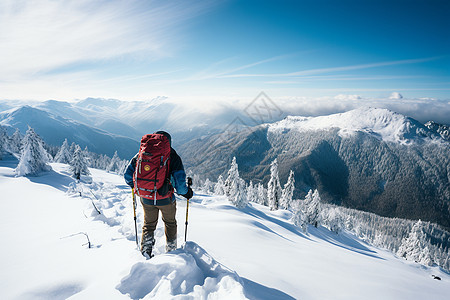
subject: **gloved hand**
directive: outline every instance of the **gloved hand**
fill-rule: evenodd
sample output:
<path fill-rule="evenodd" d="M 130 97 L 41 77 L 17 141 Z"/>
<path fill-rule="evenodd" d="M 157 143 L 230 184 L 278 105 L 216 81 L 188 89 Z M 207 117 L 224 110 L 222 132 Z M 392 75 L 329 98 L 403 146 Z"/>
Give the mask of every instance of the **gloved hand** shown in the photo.
<path fill-rule="evenodd" d="M 186 197 L 184 198 L 188 199 L 192 198 L 193 194 L 193 192 L 191 188 L 192 187 L 188 187 L 188 192 L 185 194 L 181 196 Z"/>

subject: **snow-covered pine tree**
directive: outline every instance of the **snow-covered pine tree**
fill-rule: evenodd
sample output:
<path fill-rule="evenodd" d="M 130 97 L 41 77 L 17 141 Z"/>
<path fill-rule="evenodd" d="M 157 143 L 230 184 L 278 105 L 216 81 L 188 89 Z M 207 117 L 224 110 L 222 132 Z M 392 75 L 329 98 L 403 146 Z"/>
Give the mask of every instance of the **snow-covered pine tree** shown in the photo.
<path fill-rule="evenodd" d="M 427 245 L 426 238 L 423 227 L 423 222 L 419 219 L 413 226 L 408 236 L 402 240 L 402 242 L 397 253 L 398 256 L 403 257 L 407 260 L 414 261 L 424 265 L 431 266 L 433 263 L 428 246 Z"/>
<path fill-rule="evenodd" d="M 230 202 L 238 208 L 240 209 L 244 208 L 248 205 L 247 190 L 246 184 L 244 180 L 238 177 L 237 180 L 233 181 L 232 184 L 231 190 L 232 195 L 229 198 Z"/>
<path fill-rule="evenodd" d="M 38 175 L 41 171 L 48 171 L 52 169 L 48 163 L 50 160 L 50 156 L 44 148 L 42 139 L 35 132 L 31 127 L 29 127 L 24 138 L 23 137 L 21 148 L 21 154 L 20 159 L 18 165 L 15 170 L 17 176 L 34 175 L 34 176 Z"/>
<path fill-rule="evenodd" d="M 121 164 L 120 166 L 121 161 L 117 153 L 117 151 L 115 151 L 114 155 L 106 169 L 106 171 L 111 172 L 115 172 L 116 174 L 119 170 L 121 166 Z"/>
<path fill-rule="evenodd" d="M 258 183 L 257 190 L 257 203 L 267 206 L 268 205 L 267 198 L 267 191 L 264 187 L 262 183 Z"/>
<path fill-rule="evenodd" d="M 120 165 L 120 167 L 118 173 L 119 175 L 123 176 L 125 173 L 129 163 L 127 160 L 121 160 Z M 89 159 L 88 160 L 89 162 Z"/>
<path fill-rule="evenodd" d="M 76 145 L 72 159 L 70 163 L 72 173 L 75 179 L 80 180 L 82 174 L 83 175 L 90 175 L 90 173 L 88 169 L 87 164 L 86 158 L 85 158 L 80 146 Z"/>
<path fill-rule="evenodd" d="M 303 232 L 307 233 L 307 223 L 305 214 L 302 209 L 302 205 L 301 205 L 300 201 L 293 201 L 292 204 L 292 212 L 293 212 L 291 220 L 294 224 L 295 225 L 301 228 Z"/>
<path fill-rule="evenodd" d="M 92 164 L 92 159 L 93 161 L 92 156 L 90 151 L 89 153 L 88 146 L 85 146 L 85 149 L 83 151 L 83 155 L 85 156 L 87 163 L 88 167 L 93 167 Z"/>
<path fill-rule="evenodd" d="M 316 227 L 318 227 L 319 223 L 320 209 L 320 197 L 317 189 L 316 189 L 313 194 L 312 190 L 309 191 L 305 198 L 305 211 L 306 219 L 308 223 L 315 226 Z"/>
<path fill-rule="evenodd" d="M 18 128 L 17 127 L 14 133 L 11 137 L 10 142 L 10 151 L 13 153 L 20 153 L 20 150 L 23 137 Z"/>
<path fill-rule="evenodd" d="M 214 187 L 214 193 L 217 195 L 224 195 L 225 193 L 225 187 L 222 175 L 219 175 L 217 182 Z"/>
<path fill-rule="evenodd" d="M 270 170 L 271 175 L 268 184 L 268 199 L 270 210 L 277 210 L 279 207 L 280 201 L 282 194 L 282 190 L 279 178 L 278 171 L 278 166 L 277 159 L 276 159 L 272 162 Z"/>
<path fill-rule="evenodd" d="M 7 134 L 5 129 L 1 126 L 0 127 L 0 159 L 2 159 L 3 152 L 10 148 L 10 140 Z"/>
<path fill-rule="evenodd" d="M 236 157 L 233 157 L 230 169 L 229 169 L 227 178 L 224 184 L 225 188 L 225 194 L 229 199 L 234 197 L 236 191 L 232 191 L 233 187 L 232 187 L 235 182 L 239 179 L 239 175 L 238 166 L 236 161 Z"/>
<path fill-rule="evenodd" d="M 330 207 L 327 209 L 323 209 L 322 211 L 322 215 L 320 219 L 324 222 L 329 229 L 329 230 L 334 232 L 337 233 L 341 232 L 344 226 L 344 222 L 343 219 L 342 214 L 339 208 L 335 207 Z"/>
<path fill-rule="evenodd" d="M 284 187 L 282 191 L 282 196 L 280 201 L 280 205 L 282 209 L 289 209 L 291 205 L 293 197 L 295 186 L 294 172 L 291 169 L 290 172 L 287 182 Z"/>
<path fill-rule="evenodd" d="M 251 180 L 247 188 L 247 198 L 249 202 L 257 202 L 257 187 L 255 184 L 254 186 Z"/>
<path fill-rule="evenodd" d="M 205 192 L 206 193 L 208 194 L 212 192 L 214 186 L 212 182 L 207 178 L 204 183 L 202 188 Z"/>
<path fill-rule="evenodd" d="M 71 161 L 73 154 L 70 153 L 70 147 L 69 147 L 67 139 L 65 139 L 60 149 L 53 160 L 58 163 L 63 163 L 67 164 Z"/>
<path fill-rule="evenodd" d="M 73 155 L 73 154 L 75 151 L 77 144 L 74 142 L 72 142 L 72 143 L 69 150 L 72 155 Z"/>
<path fill-rule="evenodd" d="M 100 156 L 97 163 L 98 163 L 98 168 L 101 169 L 106 170 L 108 167 L 111 161 L 111 157 L 110 159 L 107 155 L 103 154 L 104 155 L 100 155 Z"/>

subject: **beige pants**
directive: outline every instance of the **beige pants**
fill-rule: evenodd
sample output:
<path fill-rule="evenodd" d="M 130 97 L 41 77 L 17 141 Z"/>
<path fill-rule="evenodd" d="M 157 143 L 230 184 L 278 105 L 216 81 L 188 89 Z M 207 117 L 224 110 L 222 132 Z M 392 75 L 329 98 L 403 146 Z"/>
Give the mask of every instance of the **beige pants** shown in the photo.
<path fill-rule="evenodd" d="M 147 205 L 142 203 L 144 210 L 144 223 L 142 233 L 142 237 L 144 240 L 144 236 L 154 236 L 154 232 L 158 223 L 159 211 L 161 211 L 163 221 L 165 225 L 165 234 L 167 242 L 172 242 L 176 240 L 177 236 L 176 206 L 176 200 L 170 204 L 161 206 Z"/>

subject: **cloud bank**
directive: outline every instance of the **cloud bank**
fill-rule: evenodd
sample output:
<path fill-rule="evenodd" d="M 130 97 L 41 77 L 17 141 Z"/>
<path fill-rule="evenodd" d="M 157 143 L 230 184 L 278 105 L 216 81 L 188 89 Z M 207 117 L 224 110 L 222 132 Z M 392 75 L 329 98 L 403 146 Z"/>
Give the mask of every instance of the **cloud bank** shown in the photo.
<path fill-rule="evenodd" d="M 361 107 L 368 107 L 385 108 L 413 118 L 423 123 L 430 120 L 444 124 L 450 124 L 450 99 L 442 99 L 424 98 L 414 99 L 403 97 L 399 92 L 393 92 L 390 96 L 383 98 L 370 98 L 357 95 L 345 95 L 343 94 L 332 97 L 311 98 L 307 97 L 293 97 L 274 100 L 285 113 L 290 115 L 311 116 L 327 115 L 335 113 L 340 113 Z"/>

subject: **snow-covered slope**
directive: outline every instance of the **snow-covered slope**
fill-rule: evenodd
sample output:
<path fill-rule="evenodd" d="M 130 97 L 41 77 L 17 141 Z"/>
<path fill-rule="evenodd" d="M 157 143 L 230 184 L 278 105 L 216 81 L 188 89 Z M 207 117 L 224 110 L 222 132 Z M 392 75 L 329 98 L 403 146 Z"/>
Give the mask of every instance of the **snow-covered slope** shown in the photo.
<path fill-rule="evenodd" d="M 0 252 L 0 295 L 2 299 L 149 299 L 406 299 L 447 299 L 450 288 L 450 276 L 436 268 L 427 268 L 398 258 L 387 252 L 368 245 L 347 232 L 338 235 L 323 228 L 309 228 L 309 234 L 304 234 L 289 221 L 290 213 L 286 211 L 270 212 L 268 208 L 254 204 L 242 210 L 232 207 L 224 197 L 196 194 L 191 201 L 189 213 L 188 242 L 183 247 L 185 207 L 186 202 L 182 199 L 177 200 L 178 240 L 180 249 L 164 255 L 164 231 L 161 221 L 156 232 L 156 257 L 146 261 L 136 249 L 130 191 L 119 176 L 91 168 L 92 183 L 73 184 L 66 165 L 52 164 L 54 170 L 39 177 L 14 177 L 13 170 L 17 162 L 10 157 L 0 161 L 0 219 L 2 223 L 0 238 L 3 245 Z M 142 209 L 138 206 L 138 223 L 142 224 Z M 442 280 L 433 280 L 432 274 L 439 276 Z M 88 235 L 92 248 L 86 244 Z M 100 210 L 100 216 L 95 210 L 93 204 Z"/>
<path fill-rule="evenodd" d="M 407 143 L 425 137 L 433 137 L 438 138 L 435 134 L 422 124 L 415 120 L 405 116 L 386 109 L 374 108 L 360 108 L 343 113 L 317 117 L 305 117 L 289 116 L 283 120 L 269 125 L 269 130 L 274 132 L 292 129 L 300 131 L 308 131 L 329 130 L 335 128 L 339 129 L 339 135 L 344 137 L 358 132 L 362 132 L 373 136 L 384 141 L 400 143 Z"/>

